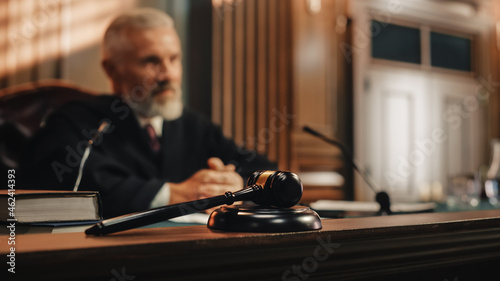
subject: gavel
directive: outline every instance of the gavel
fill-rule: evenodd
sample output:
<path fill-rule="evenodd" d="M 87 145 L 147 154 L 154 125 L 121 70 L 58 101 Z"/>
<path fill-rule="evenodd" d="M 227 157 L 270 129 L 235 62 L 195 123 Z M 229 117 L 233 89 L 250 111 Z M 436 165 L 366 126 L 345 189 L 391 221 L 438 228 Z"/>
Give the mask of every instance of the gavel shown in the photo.
<path fill-rule="evenodd" d="M 297 175 L 291 172 L 277 171 L 256 171 L 251 175 L 247 181 L 247 187 L 234 193 L 228 191 L 223 195 L 155 208 L 148 210 L 120 216 L 102 221 L 89 228 L 84 232 L 88 235 L 103 235 L 117 232 L 140 227 L 208 209 L 225 204 L 230 205 L 237 201 L 252 201 L 257 204 L 262 206 L 269 207 L 288 208 L 297 204 L 300 200 L 302 196 L 303 188 L 300 180 Z"/>

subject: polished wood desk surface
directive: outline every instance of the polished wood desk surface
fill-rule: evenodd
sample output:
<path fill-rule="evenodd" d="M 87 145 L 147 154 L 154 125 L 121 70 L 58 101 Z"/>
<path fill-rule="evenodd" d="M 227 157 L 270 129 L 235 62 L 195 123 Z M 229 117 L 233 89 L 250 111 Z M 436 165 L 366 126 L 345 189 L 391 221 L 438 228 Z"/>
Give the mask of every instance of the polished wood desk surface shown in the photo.
<path fill-rule="evenodd" d="M 489 267 L 492 263 L 500 261 L 500 210 L 447 213 L 430 213 L 344 219 L 323 219 L 323 230 L 318 231 L 287 233 L 242 233 L 213 231 L 202 225 L 181 227 L 136 229 L 99 237 L 87 236 L 82 233 L 52 234 L 29 234 L 16 236 L 16 263 L 19 276 L 36 276 L 38 280 L 111 280 L 118 271 L 129 276 L 137 276 L 137 280 L 162 280 L 167 275 L 169 280 L 222 280 L 226 279 L 249 280 L 324 280 L 396 278 L 407 276 L 404 280 L 419 280 L 433 276 L 450 280 L 455 276 L 465 280 L 478 274 L 470 272 L 474 267 Z M 0 236 L 0 254 L 4 256 L 8 254 L 7 236 Z"/>
<path fill-rule="evenodd" d="M 164 243 L 197 243 L 201 244 L 214 243 L 223 238 L 225 243 L 240 243 L 244 241 L 264 241 L 268 239 L 293 240 L 302 237 L 314 236 L 315 232 L 329 233 L 340 239 L 362 237 L 368 234 L 372 237 L 389 234 L 393 235 L 416 231 L 422 234 L 426 232 L 433 233 L 452 229 L 459 225 L 464 228 L 471 225 L 482 224 L 490 224 L 494 221 L 498 222 L 500 228 L 500 210 L 490 210 L 488 211 L 456 212 L 452 213 L 429 213 L 380 217 L 369 217 L 345 219 L 322 219 L 323 228 L 319 231 L 288 233 L 249 233 L 227 232 L 210 230 L 205 225 L 161 228 L 147 228 L 135 229 L 104 236 L 88 236 L 83 233 L 51 234 L 41 234 L 21 235 L 16 238 L 18 246 L 16 252 L 17 254 L 51 251 L 58 251 L 107 247 L 133 245 Z M 4 253 L 7 248 L 4 242 L 0 255 Z"/>

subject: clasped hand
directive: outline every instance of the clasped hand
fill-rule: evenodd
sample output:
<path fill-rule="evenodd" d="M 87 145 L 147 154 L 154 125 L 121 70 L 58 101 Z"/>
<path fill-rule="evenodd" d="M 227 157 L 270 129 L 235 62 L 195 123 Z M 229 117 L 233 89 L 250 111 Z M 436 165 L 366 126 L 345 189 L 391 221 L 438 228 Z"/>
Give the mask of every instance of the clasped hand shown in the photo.
<path fill-rule="evenodd" d="M 226 165 L 218 158 L 210 158 L 207 163 L 209 168 L 200 170 L 184 181 L 180 183 L 170 183 L 170 204 L 174 204 L 183 202 L 192 201 L 224 194 L 227 191 L 235 192 L 243 188 L 243 180 L 239 174 L 235 172 L 235 166 L 231 164 Z"/>

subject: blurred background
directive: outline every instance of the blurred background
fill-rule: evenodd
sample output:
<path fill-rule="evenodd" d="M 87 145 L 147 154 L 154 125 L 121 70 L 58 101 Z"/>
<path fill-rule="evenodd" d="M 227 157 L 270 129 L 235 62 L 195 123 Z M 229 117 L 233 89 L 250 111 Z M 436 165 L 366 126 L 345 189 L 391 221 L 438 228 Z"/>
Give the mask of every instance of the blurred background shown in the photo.
<path fill-rule="evenodd" d="M 394 201 L 443 201 L 449 176 L 484 174 L 490 164 L 492 141 L 500 136 L 500 101 L 498 97 L 500 36 L 500 2 L 491 0 L 156 0 L 1 0 L 0 5 L 0 98 L 10 95 L 21 85 L 36 85 L 48 80 L 64 81 L 94 92 L 109 93 L 110 87 L 100 65 L 101 55 L 100 44 L 105 28 L 115 16 L 125 10 L 140 6 L 154 7 L 165 11 L 173 17 L 182 42 L 184 54 L 184 99 L 186 104 L 209 117 L 239 144 L 266 154 L 284 169 L 300 173 L 305 185 L 304 202 L 322 199 L 347 199 L 372 200 L 374 194 L 344 158 L 339 149 L 303 132 L 305 124 L 341 142 L 353 153 L 357 163 L 380 189 L 387 190 Z M 9 121 L 0 111 L 0 127 Z"/>

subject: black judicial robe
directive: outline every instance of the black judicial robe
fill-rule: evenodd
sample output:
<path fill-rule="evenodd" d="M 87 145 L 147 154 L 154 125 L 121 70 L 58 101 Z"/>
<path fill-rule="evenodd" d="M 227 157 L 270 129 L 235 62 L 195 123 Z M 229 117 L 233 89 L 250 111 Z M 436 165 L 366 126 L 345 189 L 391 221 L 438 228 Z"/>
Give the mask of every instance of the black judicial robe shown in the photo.
<path fill-rule="evenodd" d="M 104 121 L 110 122 L 110 128 L 96 139 L 84 168 L 79 190 L 99 190 L 102 200 L 104 218 L 148 209 L 150 202 L 165 182 L 182 182 L 200 169 L 206 168 L 208 157 L 219 157 L 227 164 L 233 163 L 244 180 L 257 169 L 276 169 L 276 165 L 270 162 L 263 156 L 236 146 L 233 141 L 224 137 L 221 129 L 213 124 L 207 119 L 185 108 L 181 117 L 172 121 L 164 121 L 160 152 L 154 153 L 150 147 L 146 134 L 140 126 L 130 107 L 115 96 L 103 95 L 87 101 L 69 103 L 49 116 L 45 125 L 33 138 L 23 160 L 18 178 L 18 187 L 26 189 L 46 189 L 73 190 L 77 176 L 79 164 L 88 141 L 96 132 L 100 124 Z"/>

